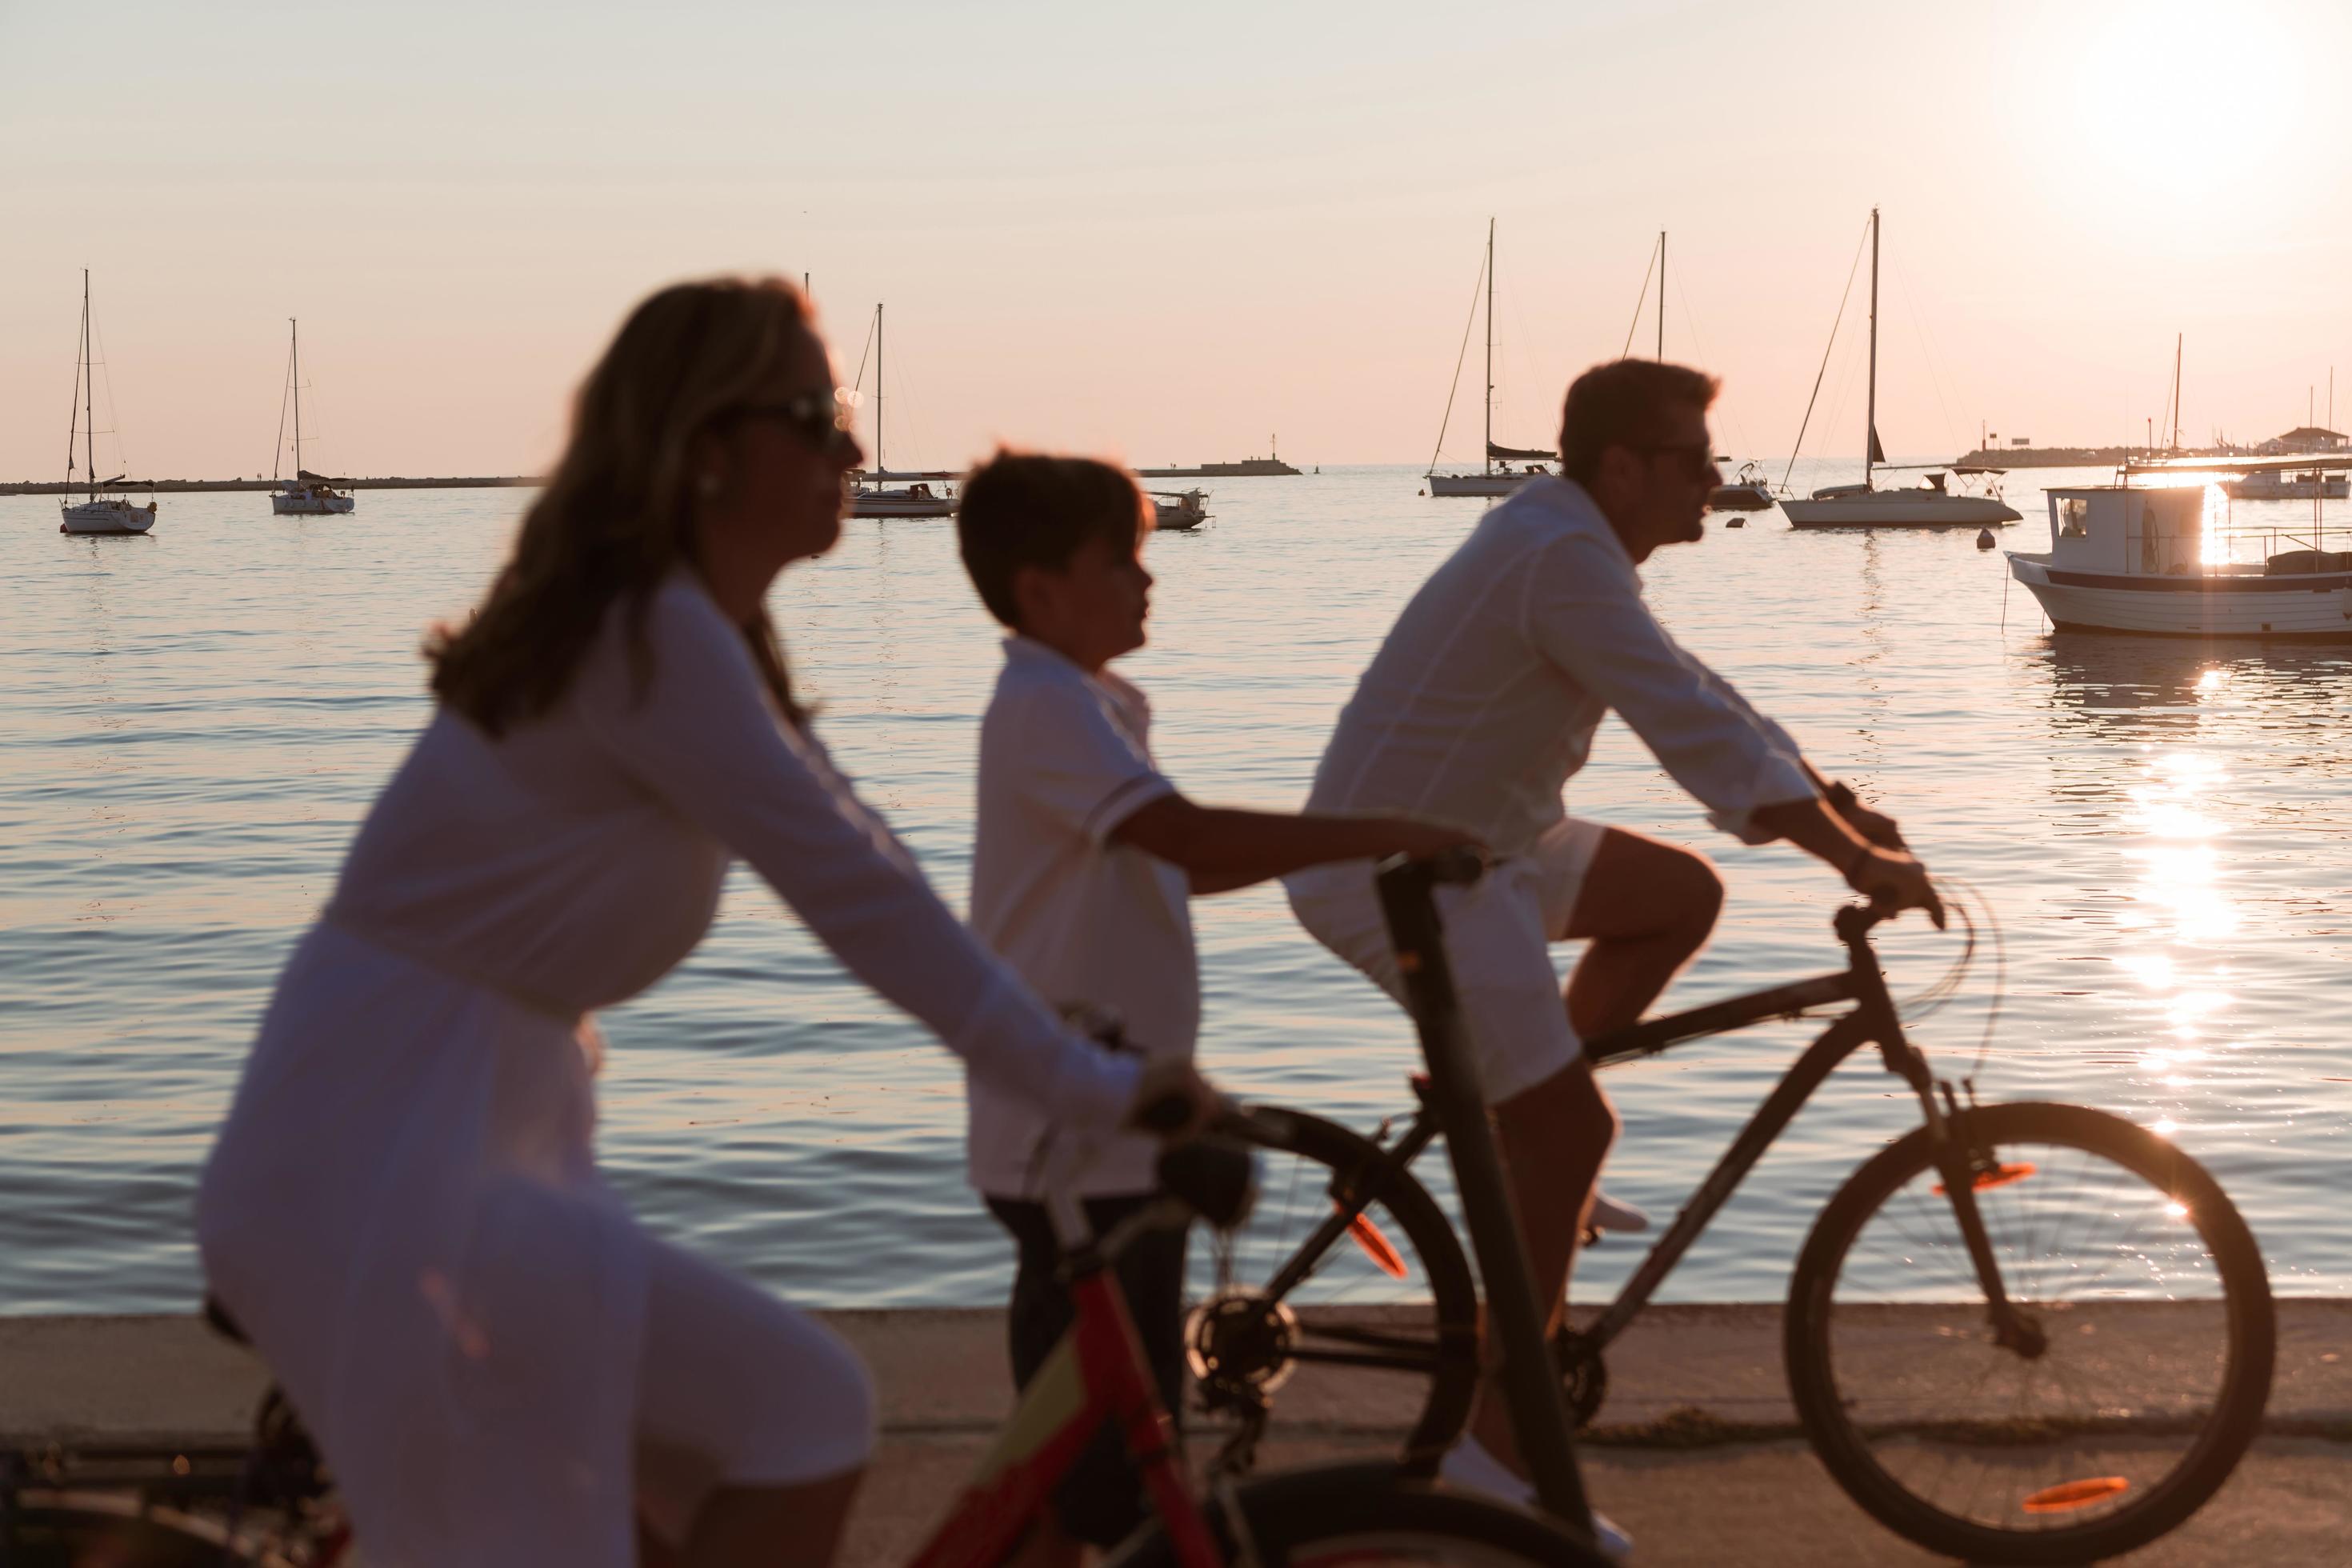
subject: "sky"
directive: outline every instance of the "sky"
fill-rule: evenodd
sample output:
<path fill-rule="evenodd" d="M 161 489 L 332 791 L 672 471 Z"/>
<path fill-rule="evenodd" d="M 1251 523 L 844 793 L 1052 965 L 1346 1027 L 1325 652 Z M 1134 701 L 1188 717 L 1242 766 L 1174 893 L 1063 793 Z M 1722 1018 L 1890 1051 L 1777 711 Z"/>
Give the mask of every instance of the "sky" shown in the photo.
<path fill-rule="evenodd" d="M 2336 425 L 2352 424 L 2352 95 L 2340 90 L 2352 8 L 2264 0 L 1920 6 L 1853 4 L 1403 5 L 49 5 L 0 3 L 0 479 L 60 478 L 85 267 L 104 351 L 97 412 L 125 468 L 145 478 L 268 473 L 280 429 L 289 318 L 300 318 L 308 466 L 363 475 L 541 472 L 562 442 L 569 394 L 633 301 L 667 280 L 728 270 L 807 274 L 845 380 L 856 377 L 876 302 L 887 304 L 887 455 L 892 466 L 960 467 L 1000 440 L 1167 465 L 1280 451 L 1297 463 L 1428 461 L 1467 344 L 1444 450 L 1475 461 L 1482 332 L 1470 320 L 1489 218 L 1496 228 L 1496 437 L 1547 446 L 1567 380 L 1624 348 L 1658 231 L 1668 231 L 1666 353 L 1724 376 L 1717 445 L 1735 456 L 1786 457 L 1821 377 L 1807 455 L 1861 450 L 1867 261 L 1831 340 L 1873 205 L 1883 209 L 1878 428 L 1890 453 L 1946 458 L 1990 431 L 2053 445 L 2133 441 L 2167 415 L 2176 333 L 2183 335 L 2182 437 L 2256 439 L 2326 414 L 2331 366 L 2344 372 Z"/>

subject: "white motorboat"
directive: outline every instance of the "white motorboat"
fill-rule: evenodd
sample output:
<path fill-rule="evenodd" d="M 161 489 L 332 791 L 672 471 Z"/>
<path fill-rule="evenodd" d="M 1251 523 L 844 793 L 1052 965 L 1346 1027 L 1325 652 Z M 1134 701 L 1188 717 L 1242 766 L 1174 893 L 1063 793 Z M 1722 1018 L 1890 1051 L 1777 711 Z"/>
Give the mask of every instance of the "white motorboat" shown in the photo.
<path fill-rule="evenodd" d="M 2258 472 L 2222 483 L 2224 492 L 2235 500 L 2339 500 L 2352 498 L 2352 476 L 2318 471 L 2296 472 Z"/>
<path fill-rule="evenodd" d="M 1495 442 L 1493 429 L 1495 378 L 1493 358 L 1494 221 L 1491 217 L 1483 270 L 1486 325 L 1486 385 L 1484 405 L 1484 460 L 1479 472 L 1438 473 L 1435 451 L 1424 478 L 1426 494 L 1433 497 L 1497 497 L 1508 495 L 1529 479 L 1549 473 L 1556 454 L 1546 450 L 1509 447 Z M 1445 421 L 1442 421 L 1437 450 L 1442 451 L 1454 398 L 1450 390 Z M 1517 471 L 1511 468 L 1514 461 L 1523 465 Z M 1461 369 L 1457 363 L 1455 388 Z"/>
<path fill-rule="evenodd" d="M 1706 509 L 1711 511 L 1749 513 L 1769 510 L 1777 501 L 1774 489 L 1759 463 L 1750 460 L 1740 465 L 1734 479 L 1713 489 L 1706 502 Z"/>
<path fill-rule="evenodd" d="M 877 303 L 873 327 L 873 347 L 876 374 L 874 405 L 874 469 L 852 488 L 848 500 L 851 517 L 865 519 L 936 519 L 953 515 L 955 504 L 952 489 L 941 482 L 935 492 L 930 477 L 895 489 L 885 481 L 897 477 L 888 472 L 883 458 L 884 417 L 883 371 L 883 305 Z"/>
<path fill-rule="evenodd" d="M 92 332 L 89 271 L 84 268 L 84 295 L 81 321 L 81 351 L 77 368 L 76 393 L 69 416 L 68 494 L 61 501 L 60 532 L 76 535 L 116 535 L 144 534 L 152 528 L 158 507 L 152 499 L 142 508 L 121 496 L 102 495 L 101 491 L 121 483 L 123 475 L 101 481 L 95 477 Z M 74 437 L 82 437 L 81 480 L 88 489 L 84 499 L 76 502 L 69 492 L 76 482 Z"/>
<path fill-rule="evenodd" d="M 302 468 L 301 394 L 299 363 L 299 323 L 289 318 L 289 368 L 287 396 L 281 399 L 280 453 L 283 449 L 283 428 L 286 405 L 290 399 L 293 419 L 294 440 L 293 453 L 297 472 L 294 480 L 281 481 L 270 497 L 274 515 L 323 515 L 344 514 L 355 511 L 355 497 L 333 488 L 336 482 Z"/>
<path fill-rule="evenodd" d="M 1147 491 L 1155 511 L 1155 526 L 1157 530 L 1188 531 L 1198 527 L 1211 517 L 1206 510 L 1207 491 L 1197 489 L 1181 491 Z"/>
<path fill-rule="evenodd" d="M 2136 470 L 2126 468 L 2119 484 L 2049 490 L 2050 549 L 2042 552 L 2006 552 L 2012 577 L 2032 593 L 2057 630 L 2119 632 L 2179 637 L 2352 641 L 2352 551 L 2328 550 L 2325 533 L 2315 526 L 2306 536 L 2278 526 L 2233 530 L 2215 517 L 2221 496 L 2206 484 L 2133 485 Z M 2258 559 L 2236 559 L 2250 545 Z"/>
<path fill-rule="evenodd" d="M 1880 214 L 1874 206 L 1871 215 L 1871 285 L 1868 394 L 1865 413 L 1864 466 L 1861 482 L 1822 488 L 1807 499 L 1783 498 L 1780 508 L 1794 528 L 1905 527 L 1979 527 L 2021 521 L 2021 514 L 2008 505 L 2000 491 L 2000 469 L 1952 464 L 1928 471 L 1921 486 L 1883 489 L 1874 483 L 1877 470 L 1887 466 L 1875 425 L 1875 404 Z M 1958 489 L 1946 486 L 1947 472 L 1962 481 Z"/>

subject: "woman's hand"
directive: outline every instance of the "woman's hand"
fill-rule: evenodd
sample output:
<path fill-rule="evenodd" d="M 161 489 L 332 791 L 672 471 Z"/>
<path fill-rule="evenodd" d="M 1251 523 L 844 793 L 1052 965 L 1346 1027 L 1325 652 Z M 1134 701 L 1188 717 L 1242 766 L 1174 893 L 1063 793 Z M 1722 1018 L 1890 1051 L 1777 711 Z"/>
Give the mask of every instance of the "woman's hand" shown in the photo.
<path fill-rule="evenodd" d="M 1824 797 L 1841 818 L 1871 844 L 1885 849 L 1906 850 L 1907 846 L 1895 819 L 1863 804 L 1852 789 L 1841 782 L 1829 786 Z"/>
<path fill-rule="evenodd" d="M 1924 910 L 1940 931 L 1946 924 L 1945 910 L 1922 862 L 1907 852 L 1872 846 L 1856 855 L 1846 874 L 1847 884 L 1856 892 L 1869 899 L 1874 907 L 1890 911 L 1916 909 Z"/>
<path fill-rule="evenodd" d="M 1162 1060 L 1150 1063 L 1145 1068 L 1124 1123 L 1130 1129 L 1150 1132 L 1168 1144 L 1181 1143 L 1201 1132 L 1230 1110 L 1226 1100 L 1197 1070 L 1190 1060 Z"/>

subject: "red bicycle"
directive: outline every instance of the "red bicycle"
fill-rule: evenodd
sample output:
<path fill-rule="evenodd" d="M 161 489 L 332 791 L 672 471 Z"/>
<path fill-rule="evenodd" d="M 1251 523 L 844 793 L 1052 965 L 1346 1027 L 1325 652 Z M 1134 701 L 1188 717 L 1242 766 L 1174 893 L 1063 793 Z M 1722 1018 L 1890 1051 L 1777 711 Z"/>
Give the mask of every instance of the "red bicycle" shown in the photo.
<path fill-rule="evenodd" d="M 1546 1519 L 1404 1477 L 1394 1464 L 1350 1464 L 1218 1483 L 1206 1495 L 1193 1485 L 1109 1262 L 1149 1226 L 1199 1217 L 1224 1228 L 1240 1222 L 1253 1196 L 1254 1157 L 1239 1144 L 1202 1139 L 1171 1152 L 1160 1163 L 1167 1197 L 1102 1238 L 1092 1236 L 1076 1202 L 1053 1204 L 1076 1312 L 1076 1325 L 1028 1387 L 1000 1437 L 910 1568 L 995 1568 L 1009 1558 L 1047 1508 L 1055 1489 L 1106 1420 L 1116 1424 L 1146 1485 L 1154 1517 L 1113 1555 L 1117 1568 L 1371 1568 L 1384 1564 L 1452 1568 L 1601 1568 L 1606 1561 Z M 0 1568 L 351 1568 L 351 1531 L 317 1452 L 281 1398 L 270 1395 L 253 1447 L 244 1454 L 154 1450 L 0 1456 Z"/>

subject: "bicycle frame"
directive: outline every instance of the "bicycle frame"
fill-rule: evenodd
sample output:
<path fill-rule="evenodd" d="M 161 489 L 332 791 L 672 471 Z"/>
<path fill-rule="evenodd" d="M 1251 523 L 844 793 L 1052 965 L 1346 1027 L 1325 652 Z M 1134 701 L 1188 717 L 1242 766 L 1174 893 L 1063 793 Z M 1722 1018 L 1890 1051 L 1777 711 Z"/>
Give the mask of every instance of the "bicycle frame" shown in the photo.
<path fill-rule="evenodd" d="M 1927 1058 L 1906 1037 L 1867 936 L 1876 919 L 1864 908 L 1841 909 L 1832 923 L 1850 957 L 1847 970 L 1770 988 L 1637 1024 L 1586 1042 L 1586 1058 L 1596 1068 L 1657 1055 L 1679 1044 L 1849 1001 L 1854 1005 L 1815 1039 L 1766 1099 L 1601 1317 L 1578 1337 L 1596 1352 L 1610 1344 L 1634 1319 L 1773 1142 L 1784 1131 L 1808 1100 L 1846 1058 L 1871 1046 L 1880 1050 L 1886 1070 L 1905 1079 L 1916 1094 L 1937 1151 L 1937 1164 L 1988 1302 L 1997 1342 L 2032 1353 L 2040 1332 L 2017 1314 L 2008 1300 L 1973 1194 L 1980 1152 L 1957 1147 L 1948 1135 L 1949 1089 L 1942 1105 Z M 1402 1172 L 1444 1131 L 1440 1114 L 1426 1103 L 1402 1139 L 1357 1184 L 1356 1213 L 1391 1173 Z M 1344 1209 L 1322 1227 L 1335 1237 L 1353 1215 Z"/>
<path fill-rule="evenodd" d="M 1116 1420 L 1182 1568 L 1220 1568 L 1223 1559 L 1177 1458 L 1173 1427 L 1148 1370 L 1148 1362 L 1103 1247 L 1088 1240 L 1071 1253 L 1068 1265 L 1076 1322 L 1031 1381 L 1011 1419 L 944 1521 L 914 1560 L 913 1568 L 995 1568 L 1017 1547 L 1027 1529 L 1050 1505 L 1053 1489 L 1074 1465 L 1105 1419 Z"/>

